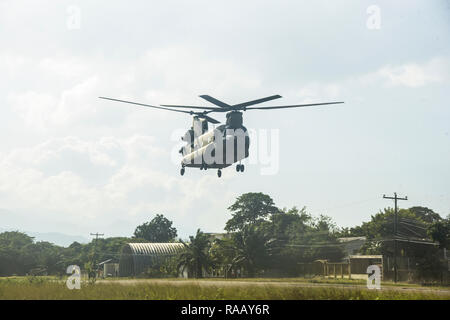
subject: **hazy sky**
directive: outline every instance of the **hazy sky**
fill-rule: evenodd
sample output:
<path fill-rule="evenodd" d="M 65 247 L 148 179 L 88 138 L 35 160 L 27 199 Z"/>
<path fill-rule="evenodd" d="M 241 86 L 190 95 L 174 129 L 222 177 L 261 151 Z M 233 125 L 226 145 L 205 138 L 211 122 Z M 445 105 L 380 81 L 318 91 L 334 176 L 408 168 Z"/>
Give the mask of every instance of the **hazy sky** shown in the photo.
<path fill-rule="evenodd" d="M 260 191 L 271 195 L 279 207 L 304 206 L 314 215 L 327 214 L 340 226 L 352 226 L 367 220 L 381 208 L 393 205 L 381 195 L 396 192 L 411 199 L 400 206 L 427 206 L 444 216 L 450 213 L 450 1 L 195 1 L 40 1 L 0 0 L 0 211 L 1 227 L 44 232 L 56 231 L 87 236 L 91 232 L 102 232 L 106 236 L 131 235 L 137 225 L 161 213 L 172 219 L 181 236 L 193 234 L 197 228 L 210 232 L 220 232 L 230 215 L 226 208 L 242 193 Z M 333 101 L 345 101 L 344 105 L 273 111 L 247 111 L 244 115 L 245 126 L 258 132 L 279 130 L 279 171 L 272 175 L 261 175 L 265 163 L 246 164 L 245 173 L 237 173 L 233 167 L 224 170 L 222 178 L 218 179 L 215 171 L 187 170 L 183 178 L 179 174 L 179 165 L 171 160 L 181 135 L 192 123 L 186 115 L 99 100 L 97 96 L 107 96 L 154 104 L 208 104 L 197 97 L 202 94 L 209 94 L 230 103 L 237 103 L 275 94 L 284 96 L 273 104 Z"/>

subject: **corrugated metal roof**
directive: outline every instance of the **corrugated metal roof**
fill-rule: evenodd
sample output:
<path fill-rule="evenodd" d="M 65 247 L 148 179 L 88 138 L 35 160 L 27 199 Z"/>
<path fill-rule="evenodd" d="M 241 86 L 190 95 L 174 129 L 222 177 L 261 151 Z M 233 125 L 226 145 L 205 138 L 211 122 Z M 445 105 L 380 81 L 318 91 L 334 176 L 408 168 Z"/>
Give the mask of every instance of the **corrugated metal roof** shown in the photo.
<path fill-rule="evenodd" d="M 349 258 L 352 259 L 382 259 L 383 256 L 381 255 L 350 255 Z"/>
<path fill-rule="evenodd" d="M 120 276 L 128 276 L 137 275 L 148 270 L 148 268 L 157 266 L 158 267 L 167 259 L 169 259 L 186 250 L 185 246 L 181 243 L 128 243 L 124 246 L 123 246 L 120 258 L 120 262 L 119 270 Z"/>
<path fill-rule="evenodd" d="M 142 255 L 159 255 L 172 254 L 177 253 L 186 249 L 182 243 L 127 243 L 133 254 Z"/>

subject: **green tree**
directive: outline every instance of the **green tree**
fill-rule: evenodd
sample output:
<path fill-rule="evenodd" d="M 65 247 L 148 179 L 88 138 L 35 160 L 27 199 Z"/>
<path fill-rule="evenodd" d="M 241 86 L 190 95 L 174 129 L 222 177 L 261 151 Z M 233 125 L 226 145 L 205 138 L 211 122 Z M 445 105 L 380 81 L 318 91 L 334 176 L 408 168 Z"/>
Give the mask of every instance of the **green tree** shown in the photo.
<path fill-rule="evenodd" d="M 371 221 L 363 222 L 361 226 L 357 226 L 346 231 L 348 236 L 364 236 L 369 240 L 362 249 L 362 253 L 371 254 L 381 254 L 393 256 L 394 221 L 395 217 L 394 209 L 390 208 L 386 208 L 371 217 Z M 399 251 L 402 250 L 402 254 L 406 256 L 416 256 L 414 250 L 419 246 L 407 242 L 407 240 L 424 241 L 432 240 L 426 232 L 432 221 L 438 221 L 442 220 L 439 215 L 435 213 L 430 209 L 422 207 L 413 207 L 409 209 L 401 209 L 398 211 L 397 230 L 397 237 L 399 240 Z"/>
<path fill-rule="evenodd" d="M 24 275 L 31 269 L 36 266 L 36 262 L 32 254 L 32 250 L 28 250 L 33 244 L 33 238 L 19 231 L 13 231 L 9 232 L 4 232 L 0 234 L 0 275 L 4 276 L 13 275 L 11 274 Z"/>
<path fill-rule="evenodd" d="M 21 248 L 33 243 L 33 238 L 22 232 L 16 231 L 7 231 L 9 232 L 4 232 L 0 234 L 0 245 L 3 246 L 8 246 L 14 248 Z"/>
<path fill-rule="evenodd" d="M 31 256 L 33 255 L 37 268 L 40 269 L 40 272 L 44 272 L 48 274 L 64 273 L 66 265 L 64 263 L 63 248 L 46 241 L 40 241 L 28 247 Z"/>
<path fill-rule="evenodd" d="M 414 215 L 417 218 L 424 222 L 429 224 L 442 220 L 441 216 L 437 213 L 436 213 L 431 209 L 430 209 L 426 207 L 416 206 L 408 209 L 408 211 Z"/>
<path fill-rule="evenodd" d="M 0 233 L 0 276 L 9 276 L 15 274 L 19 275 L 32 274 L 65 274 L 65 268 L 70 265 L 77 265 L 83 267 L 87 266 L 93 270 L 97 268 L 91 264 L 95 244 L 94 240 L 87 244 L 83 244 L 75 242 L 66 248 L 55 245 L 44 241 L 34 242 L 33 238 L 20 231 L 7 232 Z M 137 238 L 113 237 L 114 238 L 98 239 L 96 246 L 97 262 L 103 261 L 114 258 L 118 258 L 120 251 L 124 244 L 131 242 L 147 242 L 148 240 Z"/>
<path fill-rule="evenodd" d="M 445 219 L 440 220 L 433 223 L 428 227 L 428 232 L 429 236 L 433 239 L 433 241 L 439 242 L 439 247 L 442 248 L 450 249 L 450 216 Z"/>
<path fill-rule="evenodd" d="M 270 246 L 270 236 L 261 225 L 250 224 L 244 226 L 241 230 L 233 234 L 232 235 L 234 250 L 234 256 L 232 260 L 232 266 L 243 267 L 249 276 L 251 277 L 255 276 L 257 272 L 262 270 L 268 266 Z"/>
<path fill-rule="evenodd" d="M 274 202 L 270 196 L 259 192 L 261 193 L 245 193 L 238 197 L 235 203 L 228 208 L 228 210 L 232 211 L 232 218 L 226 222 L 225 230 L 229 232 L 242 230 L 246 225 L 253 224 L 263 220 L 269 215 L 279 213 L 279 209 L 274 204 Z"/>
<path fill-rule="evenodd" d="M 305 208 L 299 210 L 294 206 L 291 210 L 283 209 L 281 214 L 272 216 L 271 222 L 265 222 L 266 225 L 271 225 L 273 231 L 271 239 L 271 268 L 284 272 L 285 275 L 295 276 L 297 272 L 297 267 L 298 263 L 307 262 L 311 262 L 318 259 L 326 259 L 332 261 L 340 261 L 344 255 L 341 244 L 337 240 L 336 226 L 329 217 L 322 215 L 318 217 L 314 217 L 307 213 Z"/>
<path fill-rule="evenodd" d="M 99 263 L 111 259 L 116 259 L 119 257 L 122 247 L 126 244 L 132 242 L 148 242 L 148 240 L 140 238 L 114 237 L 108 238 L 100 238 L 97 240 L 93 239 L 89 244 L 81 244 L 77 242 L 72 243 L 71 245 L 63 250 L 63 258 L 65 266 L 74 265 L 85 266 L 89 262 L 93 262 L 94 248 L 95 247 L 96 254 L 96 262 Z M 89 264 L 92 270 L 96 269 L 92 264 Z"/>
<path fill-rule="evenodd" d="M 195 237 L 190 235 L 189 239 L 190 239 L 189 243 L 185 243 L 184 241 L 180 240 L 184 245 L 186 250 L 178 255 L 178 260 L 177 269 L 183 272 L 186 268 L 193 273 L 195 278 L 202 278 L 203 274 L 202 270 L 208 270 L 212 263 L 209 253 L 210 245 L 209 237 L 198 229 Z"/>
<path fill-rule="evenodd" d="M 149 222 L 143 224 L 139 226 L 135 229 L 134 236 L 136 238 L 141 238 L 145 239 L 150 242 L 172 242 L 176 238 L 177 234 L 176 228 L 172 227 L 172 221 L 169 220 L 162 215 L 159 214 Z"/>
<path fill-rule="evenodd" d="M 344 255 L 341 245 L 337 239 L 337 227 L 329 217 L 325 216 L 313 217 L 306 212 L 306 208 L 299 209 L 295 207 L 288 209 L 284 208 L 280 210 L 276 208 L 270 196 L 259 193 L 249 193 L 241 195 L 234 204 L 229 208 L 232 212 L 232 217 L 227 223 L 225 228 L 230 234 L 232 245 L 228 242 L 221 243 L 222 246 L 218 248 L 222 255 L 227 254 L 226 261 L 232 260 L 233 266 L 242 266 L 250 277 L 270 269 L 287 275 L 296 276 L 298 262 L 311 262 L 317 259 L 327 259 L 333 261 L 340 261 Z"/>
<path fill-rule="evenodd" d="M 235 255 L 235 251 L 233 239 L 230 237 L 226 237 L 223 239 L 217 239 L 212 242 L 210 251 L 212 264 L 214 268 L 218 268 L 223 267 L 225 268 L 225 272 L 228 272 L 233 265 L 233 260 Z"/>

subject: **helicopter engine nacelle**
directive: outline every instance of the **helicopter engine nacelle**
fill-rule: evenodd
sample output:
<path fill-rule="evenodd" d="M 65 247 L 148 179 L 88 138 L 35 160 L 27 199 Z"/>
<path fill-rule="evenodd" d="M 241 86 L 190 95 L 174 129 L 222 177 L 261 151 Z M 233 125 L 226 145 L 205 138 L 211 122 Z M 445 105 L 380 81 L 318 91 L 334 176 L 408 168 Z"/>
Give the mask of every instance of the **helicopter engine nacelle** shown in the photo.
<path fill-rule="evenodd" d="M 184 136 L 181 137 L 181 140 L 186 142 L 190 144 L 193 143 L 194 139 L 194 130 L 192 129 L 188 130 L 184 135 Z"/>
<path fill-rule="evenodd" d="M 185 141 L 189 143 L 187 145 L 182 147 L 179 152 L 183 155 L 186 155 L 192 152 L 197 149 L 201 148 L 209 144 L 214 141 L 214 136 L 215 132 L 213 131 L 208 132 L 198 137 L 194 137 L 193 134 L 193 130 L 188 130 L 185 135 L 185 136 L 182 137 L 182 141 Z"/>

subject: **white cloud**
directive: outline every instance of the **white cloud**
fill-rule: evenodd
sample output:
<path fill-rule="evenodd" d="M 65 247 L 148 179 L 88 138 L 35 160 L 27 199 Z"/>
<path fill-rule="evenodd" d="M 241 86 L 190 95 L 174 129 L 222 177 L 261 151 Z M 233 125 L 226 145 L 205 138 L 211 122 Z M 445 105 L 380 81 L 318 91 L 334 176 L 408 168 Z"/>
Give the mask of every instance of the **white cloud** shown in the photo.
<path fill-rule="evenodd" d="M 70 56 L 68 57 L 63 56 L 59 57 L 50 57 L 44 58 L 38 62 L 38 69 L 47 75 L 51 75 L 56 76 L 63 78 L 71 78 L 81 76 L 88 74 L 89 70 L 89 65 L 85 64 L 82 59 Z"/>
<path fill-rule="evenodd" d="M 17 55 L 5 52 L 4 52 L 0 54 L 0 71 L 2 72 L 3 76 L 7 75 L 11 75 L 30 63 L 30 58 L 25 56 Z"/>
<path fill-rule="evenodd" d="M 67 226 L 59 224 L 48 228 L 48 232 L 55 228 L 67 231 L 89 227 L 87 223 L 100 225 L 104 219 L 110 223 L 121 220 L 129 221 L 130 225 L 134 226 L 147 220 L 156 213 L 167 214 L 185 227 L 194 222 L 189 214 L 197 212 L 196 219 L 208 217 L 203 223 L 217 230 L 217 220 L 204 209 L 218 202 L 213 199 L 208 200 L 207 196 L 212 192 L 211 185 L 218 180 L 215 176 L 203 176 L 199 179 L 179 176 L 173 172 L 166 173 L 162 168 L 169 159 L 169 153 L 157 145 L 153 137 L 136 135 L 125 139 L 107 137 L 94 141 L 84 141 L 75 137 L 52 139 L 34 147 L 17 149 L 0 158 L 0 195 L 2 206 L 11 211 L 26 212 L 32 213 L 34 218 L 61 219 L 62 215 Z M 223 187 L 219 187 L 219 193 L 227 194 Z M 224 176 L 225 181 L 231 179 Z"/>
<path fill-rule="evenodd" d="M 96 112 L 95 100 L 98 84 L 98 78 L 94 76 L 84 80 L 80 83 L 78 83 L 69 89 L 63 91 L 58 95 L 47 93 L 32 91 L 10 94 L 8 100 L 14 108 L 28 125 L 40 129 L 50 129 L 55 126 L 58 127 L 65 126 L 94 117 Z"/>
<path fill-rule="evenodd" d="M 236 173 L 225 171 L 219 182 L 215 173 L 179 177 L 179 168 L 172 163 L 170 153 L 171 146 L 158 147 L 159 141 L 145 133 L 151 127 L 151 132 L 158 132 L 173 115 L 165 112 L 146 112 L 132 107 L 99 100 L 98 96 L 102 95 L 133 100 L 150 104 L 188 102 L 204 104 L 196 95 L 206 93 L 233 97 L 237 89 L 252 90 L 260 86 L 260 77 L 236 62 L 221 59 L 193 47 L 170 46 L 146 51 L 139 57 L 118 62 L 96 57 L 84 60 L 59 54 L 41 59 L 11 59 L 0 68 L 15 69 L 19 75 L 26 70 L 28 76 L 43 79 L 41 84 L 26 85 L 8 91 L 6 105 L 23 120 L 29 133 L 38 131 L 45 140 L 35 146 L 5 150 L 0 160 L 0 195 L 2 207 L 14 212 L 31 212 L 43 221 L 55 221 L 62 216 L 72 230 L 59 225 L 58 229 L 70 232 L 82 229 L 106 219 L 114 225 L 114 221 L 127 220 L 131 226 L 145 221 L 156 212 L 166 214 L 186 229 L 201 227 L 211 230 L 220 230 L 224 221 L 211 216 L 211 212 L 224 212 L 233 191 L 226 190 L 226 184 Z M 102 126 L 109 129 L 122 138 L 106 137 L 102 134 Z M 211 193 L 222 195 L 220 200 L 210 197 Z M 124 228 L 117 225 L 115 231 L 123 232 Z M 55 225 L 46 229 L 52 231 Z"/>
<path fill-rule="evenodd" d="M 425 86 L 430 84 L 446 82 L 449 78 L 450 70 L 450 64 L 447 59 L 439 58 L 434 58 L 423 64 L 414 63 L 410 63 L 397 66 L 387 65 L 375 72 L 365 76 L 361 79 L 365 82 L 382 81 L 386 86 L 391 87 L 402 86 L 414 88 Z"/>
<path fill-rule="evenodd" d="M 216 93 L 221 94 L 229 93 L 236 88 L 243 90 L 251 90 L 261 85 L 261 78 L 259 75 L 249 72 L 245 66 L 230 60 L 219 59 L 214 55 L 194 47 L 177 46 L 168 47 L 150 50 L 143 55 L 138 64 L 140 67 L 138 76 L 144 79 L 144 73 L 152 75 L 153 80 L 158 79 L 163 80 L 158 87 L 163 84 L 162 88 L 168 99 L 175 100 L 182 93 L 186 93 L 182 98 L 186 98 L 186 94 L 192 95 L 192 93 L 202 94 L 198 90 L 206 90 L 210 92 L 213 88 Z M 154 91 L 150 91 L 149 94 L 154 94 Z"/>
<path fill-rule="evenodd" d="M 45 131 L 62 128 L 71 125 L 83 126 L 92 125 L 111 125 L 111 115 L 117 110 L 112 103 L 99 100 L 97 96 L 107 96 L 157 105 L 161 103 L 186 103 L 186 101 L 198 101 L 193 103 L 205 104 L 196 95 L 206 93 L 233 98 L 237 87 L 242 91 L 252 91 L 261 86 L 261 77 L 246 70 L 245 66 L 226 60 L 219 59 L 195 47 L 186 47 L 171 46 L 145 51 L 136 59 L 117 62 L 98 57 L 84 60 L 68 55 L 59 54 L 54 56 L 36 60 L 10 56 L 0 69 L 26 70 L 29 77 L 45 77 L 46 89 L 36 88 L 9 92 L 7 101 L 29 127 Z M 119 125 L 124 125 L 128 116 L 138 109 L 123 104 L 120 109 L 122 116 L 118 117 Z M 153 112 L 155 120 L 164 119 L 172 115 L 162 112 Z"/>
<path fill-rule="evenodd" d="M 315 82 L 301 87 L 295 94 L 300 99 L 302 103 L 314 103 L 324 101 L 328 101 L 339 98 L 342 89 L 341 86 L 335 83 L 326 83 L 324 84 Z"/>
<path fill-rule="evenodd" d="M 7 101 L 20 116 L 24 120 L 27 125 L 35 127 L 39 129 L 43 130 L 50 119 L 53 119 L 55 110 L 58 102 L 56 98 L 52 95 L 47 93 L 32 91 L 28 91 L 19 94 L 13 93 L 9 95 Z"/>
<path fill-rule="evenodd" d="M 78 120 L 82 120 L 96 112 L 95 103 L 98 101 L 95 99 L 99 81 L 98 77 L 94 75 L 77 84 L 73 87 L 67 90 L 64 90 L 61 94 L 60 100 L 55 113 L 54 120 L 55 123 L 64 124 L 72 123 Z"/>

